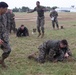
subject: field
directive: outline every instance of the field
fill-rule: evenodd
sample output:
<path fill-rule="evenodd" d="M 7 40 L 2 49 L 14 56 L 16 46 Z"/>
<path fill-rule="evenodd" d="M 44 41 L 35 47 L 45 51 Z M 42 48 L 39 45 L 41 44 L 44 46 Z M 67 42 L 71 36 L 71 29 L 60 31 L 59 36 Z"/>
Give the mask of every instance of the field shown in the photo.
<path fill-rule="evenodd" d="M 58 18 L 59 22 L 59 26 L 64 26 L 64 29 L 57 30 L 53 30 L 52 28 L 51 21 L 49 16 L 49 12 L 46 12 L 45 15 L 45 34 L 44 38 L 37 38 L 38 33 L 34 35 L 30 34 L 32 33 L 32 29 L 35 28 L 36 28 L 36 18 L 37 14 L 35 13 L 29 13 L 31 14 L 25 13 L 15 13 L 16 17 L 16 22 L 17 28 L 22 24 L 23 24 L 29 29 L 30 37 L 27 37 L 17 38 L 15 34 L 12 33 L 10 36 L 10 43 L 12 50 L 11 54 L 10 54 L 9 58 L 6 59 L 6 63 L 8 67 L 9 68 L 5 69 L 1 68 L 1 65 L 0 68 L 0 75 L 76 75 L 76 63 L 75 61 L 71 62 L 64 62 L 66 63 L 61 62 L 55 63 L 47 62 L 43 64 L 40 64 L 34 61 L 35 60 L 30 60 L 27 58 L 29 54 L 33 53 L 34 52 L 38 51 L 38 49 L 37 49 L 39 45 L 43 43 L 43 42 L 47 40 L 52 39 L 54 40 L 55 39 L 57 40 L 66 39 L 68 40 L 69 46 L 73 54 L 73 58 L 74 56 L 76 59 L 76 13 L 59 13 L 59 17 Z M 0 50 L 0 55 L 2 54 L 2 50 Z"/>

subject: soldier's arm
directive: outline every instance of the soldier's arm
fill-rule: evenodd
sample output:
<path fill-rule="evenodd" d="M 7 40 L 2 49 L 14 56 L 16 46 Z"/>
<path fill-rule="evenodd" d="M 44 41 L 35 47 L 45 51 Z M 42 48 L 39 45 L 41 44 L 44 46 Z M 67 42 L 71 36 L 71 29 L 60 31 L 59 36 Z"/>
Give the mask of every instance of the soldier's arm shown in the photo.
<path fill-rule="evenodd" d="M 46 11 L 46 7 L 42 6 L 42 8 L 45 12 Z"/>
<path fill-rule="evenodd" d="M 57 61 L 63 61 L 64 57 L 64 53 L 61 49 L 59 52 L 59 58 L 58 56 Z"/>
<path fill-rule="evenodd" d="M 56 16 L 58 16 L 58 12 L 56 10 Z"/>
<path fill-rule="evenodd" d="M 52 17 L 52 11 L 50 14 L 50 17 Z"/>
<path fill-rule="evenodd" d="M 29 32 L 27 28 L 27 36 L 29 36 Z"/>
<path fill-rule="evenodd" d="M 13 20 L 15 18 L 15 14 L 13 12 L 12 14 Z"/>
<path fill-rule="evenodd" d="M 28 13 L 32 13 L 32 12 L 36 11 L 36 6 L 33 10 L 29 11 L 28 12 Z"/>
<path fill-rule="evenodd" d="M 17 36 L 19 36 L 20 30 L 20 28 L 18 28 L 16 35 Z"/>
<path fill-rule="evenodd" d="M 10 32 L 11 27 L 10 23 L 11 23 L 10 17 L 6 12 L 7 24 L 7 28 L 9 31 Z"/>
<path fill-rule="evenodd" d="M 0 15 L 0 44 L 4 43 L 3 42 L 2 37 L 3 31 L 2 33 L 3 29 L 2 17 Z"/>
<path fill-rule="evenodd" d="M 3 43 L 3 40 L 0 39 L 0 45 L 4 44 Z"/>
<path fill-rule="evenodd" d="M 69 56 L 72 56 L 72 53 L 70 49 L 68 48 L 66 52 L 66 54 L 67 52 Z"/>
<path fill-rule="evenodd" d="M 2 20 L 2 16 L 0 16 L 0 40 L 2 38 L 2 34 L 3 26 Z"/>
<path fill-rule="evenodd" d="M 27 28 L 25 26 L 25 30 L 28 37 L 29 36 L 29 32 Z"/>

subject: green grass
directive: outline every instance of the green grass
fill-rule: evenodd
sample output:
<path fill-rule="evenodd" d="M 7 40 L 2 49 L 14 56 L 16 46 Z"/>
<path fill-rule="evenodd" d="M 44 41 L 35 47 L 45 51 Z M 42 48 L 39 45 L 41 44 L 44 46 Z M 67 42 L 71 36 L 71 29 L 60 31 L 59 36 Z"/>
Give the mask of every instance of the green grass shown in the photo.
<path fill-rule="evenodd" d="M 26 57 L 30 54 L 39 50 L 37 49 L 39 45 L 43 43 L 43 42 L 47 40 L 52 39 L 54 40 L 55 39 L 57 40 L 66 39 L 68 40 L 69 46 L 72 52 L 74 57 L 76 58 L 76 26 L 72 26 L 75 25 L 76 25 L 76 20 L 70 21 L 72 20 L 60 20 L 59 24 L 61 25 L 65 25 L 64 26 L 65 29 L 61 30 L 62 29 L 58 30 L 53 30 L 52 28 L 50 18 L 49 21 L 46 21 L 45 28 L 45 34 L 44 38 L 37 38 L 37 33 L 36 35 L 32 35 L 31 32 L 33 27 L 36 27 L 35 22 L 36 21 L 20 21 L 16 20 L 17 26 L 18 27 L 20 26 L 18 25 L 25 24 L 29 29 L 30 33 L 30 37 L 17 38 L 14 34 L 11 34 L 10 37 L 10 42 L 12 50 L 11 54 L 10 54 L 9 58 L 6 59 L 6 63 L 8 67 L 7 69 L 3 69 L 0 65 L 0 75 L 76 75 L 76 62 L 72 61 L 74 62 L 64 62 L 66 63 L 61 62 L 55 63 L 47 62 L 43 64 L 40 64 L 34 61 L 35 60 L 30 60 Z M 25 16 L 26 18 L 27 16 L 28 15 L 24 13 L 19 16 L 19 12 L 18 15 L 16 12 L 16 18 L 17 16 L 22 17 L 24 14 Z M 76 13 L 68 13 L 67 16 L 68 18 L 70 14 L 71 16 L 71 18 L 73 14 L 75 19 L 75 17 Z M 60 17 L 61 17 L 65 18 L 66 13 L 60 13 Z M 50 14 L 48 13 L 44 14 L 46 15 Z M 0 55 L 2 52 L 3 51 L 0 51 Z M 34 15 L 33 13 L 32 16 L 34 16 Z M 30 15 L 32 14 L 28 14 Z M 35 15 L 36 16 L 36 13 Z M 30 19 L 30 16 L 29 17 Z"/>

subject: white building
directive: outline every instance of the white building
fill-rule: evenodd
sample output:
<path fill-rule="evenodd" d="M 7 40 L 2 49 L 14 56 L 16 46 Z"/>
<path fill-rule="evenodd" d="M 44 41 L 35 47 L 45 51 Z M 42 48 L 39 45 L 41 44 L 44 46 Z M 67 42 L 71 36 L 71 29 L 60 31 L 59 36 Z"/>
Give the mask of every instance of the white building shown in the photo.
<path fill-rule="evenodd" d="M 60 7 L 62 8 L 57 8 L 56 11 L 61 12 L 76 12 L 76 8 L 70 7 L 71 8 L 64 7 Z"/>

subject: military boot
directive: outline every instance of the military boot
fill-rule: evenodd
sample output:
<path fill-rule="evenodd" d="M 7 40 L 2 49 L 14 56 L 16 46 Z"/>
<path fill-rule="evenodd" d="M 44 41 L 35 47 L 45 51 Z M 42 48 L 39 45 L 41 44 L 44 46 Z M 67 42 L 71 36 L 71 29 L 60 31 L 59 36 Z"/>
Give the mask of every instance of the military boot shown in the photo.
<path fill-rule="evenodd" d="M 44 36 L 44 33 L 42 33 L 41 38 L 45 37 Z"/>
<path fill-rule="evenodd" d="M 40 32 L 38 35 L 38 38 L 41 34 Z"/>
<path fill-rule="evenodd" d="M 5 62 L 2 60 L 0 60 L 0 65 L 1 63 L 2 67 L 6 68 Z"/>

